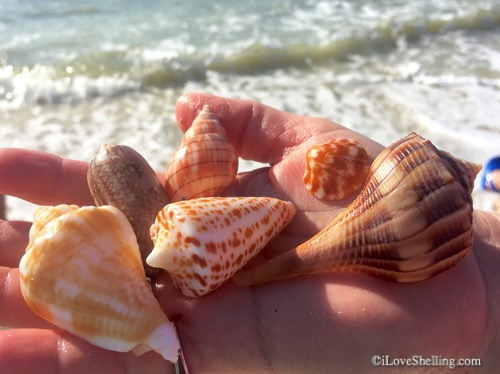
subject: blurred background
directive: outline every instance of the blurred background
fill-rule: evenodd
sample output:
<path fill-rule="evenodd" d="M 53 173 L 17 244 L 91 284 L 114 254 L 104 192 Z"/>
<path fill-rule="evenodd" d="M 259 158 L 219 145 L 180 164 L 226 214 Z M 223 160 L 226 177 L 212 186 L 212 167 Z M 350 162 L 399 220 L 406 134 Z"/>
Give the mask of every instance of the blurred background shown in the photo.
<path fill-rule="evenodd" d="M 127 144 L 142 153 L 155 168 L 163 169 L 182 136 L 175 123 L 174 103 L 183 92 L 196 90 L 236 98 L 253 99 L 286 111 L 333 120 L 387 145 L 415 130 L 439 147 L 467 160 L 482 164 L 500 152 L 500 0 L 442 0 L 422 1 L 388 0 L 286 1 L 282 0 L 214 1 L 196 1 L 68 0 L 64 1 L 2 0 L 0 4 L 0 147 L 19 147 L 46 151 L 74 159 L 90 160 L 101 143 Z M 9 217 L 29 218 L 33 210 L 16 199 L 8 198 Z M 488 209 L 482 194 L 475 199 L 479 205 Z M 252 163 L 243 163 L 244 170 L 252 167 Z"/>

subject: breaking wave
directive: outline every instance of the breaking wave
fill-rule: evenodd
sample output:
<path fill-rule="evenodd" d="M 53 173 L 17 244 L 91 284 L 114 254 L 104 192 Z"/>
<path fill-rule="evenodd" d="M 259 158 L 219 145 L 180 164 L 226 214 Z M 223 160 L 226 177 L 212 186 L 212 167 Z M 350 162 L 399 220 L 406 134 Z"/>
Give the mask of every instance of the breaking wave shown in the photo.
<path fill-rule="evenodd" d="M 500 9 L 476 9 L 474 13 L 433 19 L 414 18 L 402 22 L 395 19 L 382 21 L 374 27 L 352 32 L 313 44 L 273 45 L 255 41 L 228 51 L 221 50 L 214 53 L 208 51 L 186 52 L 182 54 L 166 54 L 161 51 L 150 51 L 119 48 L 82 54 L 62 63 L 53 65 L 13 66 L 0 58 L 0 105 L 7 103 L 17 105 L 70 103 L 97 97 L 110 97 L 122 95 L 132 91 L 147 91 L 183 86 L 190 81 L 204 81 L 209 74 L 257 75 L 287 68 L 309 69 L 319 65 L 346 62 L 354 56 L 365 57 L 387 53 L 403 45 L 415 45 L 423 38 L 458 31 L 473 33 L 495 29 L 500 26 Z"/>

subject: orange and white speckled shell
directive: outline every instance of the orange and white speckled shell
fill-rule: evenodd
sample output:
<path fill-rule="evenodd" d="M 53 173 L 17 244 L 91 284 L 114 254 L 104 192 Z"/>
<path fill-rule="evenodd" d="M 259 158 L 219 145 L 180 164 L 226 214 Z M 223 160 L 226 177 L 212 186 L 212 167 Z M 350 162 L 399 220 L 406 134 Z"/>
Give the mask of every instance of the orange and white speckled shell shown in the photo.
<path fill-rule="evenodd" d="M 173 202 L 195 198 L 215 196 L 219 195 L 227 186 L 233 182 L 238 170 L 238 157 L 234 148 L 228 140 L 225 130 L 216 115 L 206 105 L 195 119 L 185 134 L 180 147 L 176 150 L 167 167 L 165 185 L 168 197 Z"/>
<path fill-rule="evenodd" d="M 306 189 L 314 196 L 319 199 L 328 200 L 337 200 L 345 198 L 353 194 L 366 180 L 370 165 L 369 159 L 366 151 L 358 142 L 352 139 L 335 139 L 325 143 L 311 147 L 306 153 L 306 170 L 303 178 Z"/>
<path fill-rule="evenodd" d="M 152 266 L 165 269 L 171 276 L 175 284 L 184 295 L 193 297 L 206 294 L 216 289 L 240 269 L 289 223 L 295 213 L 295 208 L 292 203 L 268 197 L 215 197 L 195 199 L 168 204 L 158 215 L 155 223 L 151 228 L 151 234 L 155 247 L 145 262 Z"/>
<path fill-rule="evenodd" d="M 133 230 L 123 213 L 111 206 L 83 207 L 60 205 L 55 207 L 40 207 L 35 213 L 28 246 L 19 266 L 21 290 L 27 304 L 37 314 L 46 320 L 99 347 L 120 352 L 132 351 L 138 355 L 151 350 L 158 351 L 165 359 L 175 362 L 178 354 L 179 344 L 175 330 L 161 309 L 146 280 L 138 246 Z"/>

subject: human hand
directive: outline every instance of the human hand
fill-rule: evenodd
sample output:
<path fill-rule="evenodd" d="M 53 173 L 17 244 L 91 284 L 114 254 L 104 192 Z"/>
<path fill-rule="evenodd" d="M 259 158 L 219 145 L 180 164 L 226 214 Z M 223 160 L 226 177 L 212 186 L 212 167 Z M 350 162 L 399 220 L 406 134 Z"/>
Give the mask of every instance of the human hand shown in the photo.
<path fill-rule="evenodd" d="M 475 251 L 452 269 L 426 281 L 412 284 L 394 284 L 363 275 L 342 273 L 307 276 L 248 288 L 240 288 L 228 283 L 212 294 L 196 299 L 183 298 L 164 274 L 153 280 L 153 288 L 164 310 L 176 324 L 189 367 L 192 372 L 288 372 L 371 371 L 373 355 L 403 358 L 419 355 L 423 357 L 470 358 L 492 352 L 493 338 L 486 333 L 494 324 L 488 312 L 493 304 L 484 282 L 498 282 L 481 263 L 499 261 L 495 249 L 500 241 L 500 234 L 482 245 L 489 248 L 478 256 Z M 298 212 L 293 221 L 253 262 L 259 262 L 304 241 L 328 223 L 350 200 L 326 204 L 310 197 L 301 185 L 304 166 L 304 153 L 307 148 L 335 137 L 350 137 L 359 140 L 373 159 L 382 148 L 372 141 L 326 120 L 286 114 L 253 102 L 232 100 L 200 94 L 182 96 L 177 105 L 177 116 L 184 131 L 205 103 L 219 116 L 240 156 L 266 163 L 272 166 L 244 174 L 225 192 L 229 195 L 260 195 L 277 197 L 295 202 Z M 48 330 L 24 329 L 4 331 L 0 336 L 0 363 L 12 366 L 22 364 L 24 368 L 59 367 L 61 372 L 91 371 L 93 365 L 110 373 L 133 365 L 138 371 L 163 372 L 170 368 L 153 353 L 138 357 L 101 350 L 65 333 Z M 4 150 L 0 155 L 0 192 L 22 197 L 39 204 L 73 203 L 86 206 L 92 202 L 86 183 L 86 163 L 59 159 L 50 155 L 17 150 Z M 17 269 L 1 268 L 5 281 L 0 294 L 0 324 L 18 327 L 52 328 L 27 309 L 20 294 Z M 27 243 L 28 223 L 3 223 L 0 241 L 0 264 L 15 268 Z M 478 221 L 482 228 L 495 221 L 490 216 L 480 215 Z M 24 341 L 40 341 L 26 353 Z M 439 372 L 444 367 L 433 367 Z"/>
<path fill-rule="evenodd" d="M 30 222 L 0 220 L 0 326 L 12 327 L 16 329 L 0 331 L 0 372 L 7 374 L 12 373 L 77 373 L 102 372 L 119 374 L 129 371 L 152 373 L 167 373 L 174 368 L 157 354 L 151 352 L 139 357 L 131 353 L 124 354 L 103 350 L 59 329 L 34 314 L 25 303 L 20 290 L 18 265 L 28 243 L 28 233 L 31 226 Z M 93 201 L 86 183 L 87 163 L 73 160 L 66 160 L 56 156 L 41 152 L 16 149 L 1 149 L 0 154 L 0 191 L 5 194 L 15 196 L 40 205 L 55 205 L 63 203 L 82 205 L 92 205 Z"/>

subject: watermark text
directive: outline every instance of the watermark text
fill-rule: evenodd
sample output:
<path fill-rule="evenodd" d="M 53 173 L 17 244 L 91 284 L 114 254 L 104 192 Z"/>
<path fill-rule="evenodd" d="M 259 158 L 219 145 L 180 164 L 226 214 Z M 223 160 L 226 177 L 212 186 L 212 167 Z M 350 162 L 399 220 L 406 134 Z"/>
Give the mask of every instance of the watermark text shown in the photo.
<path fill-rule="evenodd" d="M 427 366 L 437 366 L 446 367 L 450 369 L 457 367 L 476 367 L 481 366 L 481 358 L 448 358 L 438 355 L 434 355 L 427 357 L 419 355 L 415 355 L 408 357 L 394 357 L 387 355 L 374 355 L 371 361 L 372 365 L 385 367 L 420 366 L 422 367 Z"/>

